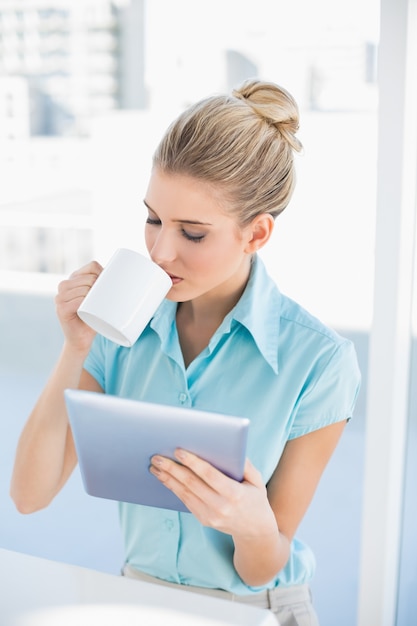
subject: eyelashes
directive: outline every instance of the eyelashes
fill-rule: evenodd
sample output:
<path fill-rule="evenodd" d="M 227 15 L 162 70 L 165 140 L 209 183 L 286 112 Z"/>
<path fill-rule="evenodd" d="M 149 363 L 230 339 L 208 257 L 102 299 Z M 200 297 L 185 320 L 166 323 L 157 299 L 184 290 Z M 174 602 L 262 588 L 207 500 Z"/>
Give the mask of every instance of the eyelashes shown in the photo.
<path fill-rule="evenodd" d="M 182 228 L 181 231 L 182 235 L 188 240 L 195 243 L 199 243 L 204 239 L 205 235 L 192 235 L 190 234 Z"/>
<path fill-rule="evenodd" d="M 194 243 L 199 243 L 203 241 L 205 237 L 205 235 L 193 235 L 188 232 L 183 228 L 181 228 L 181 233 L 184 238 Z M 157 219 L 153 219 L 149 217 L 148 217 L 146 221 L 146 224 L 153 226 L 159 226 L 161 225 L 161 221 Z"/>

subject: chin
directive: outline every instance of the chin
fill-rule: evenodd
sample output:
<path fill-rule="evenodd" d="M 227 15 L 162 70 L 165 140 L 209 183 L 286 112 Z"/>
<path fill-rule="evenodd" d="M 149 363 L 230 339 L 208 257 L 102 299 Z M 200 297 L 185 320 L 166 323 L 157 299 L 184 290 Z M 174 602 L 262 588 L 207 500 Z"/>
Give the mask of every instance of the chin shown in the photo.
<path fill-rule="evenodd" d="M 178 303 L 188 301 L 189 299 L 182 296 L 176 295 L 172 293 L 171 294 L 172 290 L 171 289 L 165 297 L 167 300 Z"/>

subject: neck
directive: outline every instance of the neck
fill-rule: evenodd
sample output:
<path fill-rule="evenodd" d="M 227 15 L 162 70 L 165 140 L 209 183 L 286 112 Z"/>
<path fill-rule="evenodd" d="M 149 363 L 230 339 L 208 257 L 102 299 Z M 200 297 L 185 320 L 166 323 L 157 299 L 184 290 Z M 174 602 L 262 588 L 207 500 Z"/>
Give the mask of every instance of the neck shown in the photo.
<path fill-rule="evenodd" d="M 236 305 L 244 291 L 250 274 L 250 264 L 242 273 L 239 281 L 234 280 L 233 286 L 228 282 L 214 290 L 199 297 L 193 300 L 179 303 L 177 313 L 181 317 L 183 321 L 187 320 L 187 322 L 197 327 L 199 326 L 204 327 L 208 325 L 216 329 L 220 325 L 224 318 L 233 308 Z"/>
<path fill-rule="evenodd" d="M 191 301 L 183 302 L 178 305 L 176 319 L 178 335 L 186 368 L 209 343 L 211 338 L 222 323 L 225 316 L 229 313 L 239 300 L 244 290 L 248 280 L 250 269 L 250 265 L 245 275 L 242 274 L 242 280 L 234 282 L 234 286 L 224 286 Z"/>

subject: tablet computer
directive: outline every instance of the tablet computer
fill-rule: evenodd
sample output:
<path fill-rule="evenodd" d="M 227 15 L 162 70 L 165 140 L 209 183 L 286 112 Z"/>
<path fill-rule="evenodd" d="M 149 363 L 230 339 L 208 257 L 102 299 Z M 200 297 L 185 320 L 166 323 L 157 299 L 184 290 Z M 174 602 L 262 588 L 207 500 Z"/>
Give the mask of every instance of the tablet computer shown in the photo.
<path fill-rule="evenodd" d="M 247 418 L 236 417 L 193 409 L 143 402 L 90 391 L 66 389 L 64 395 L 78 459 L 82 479 L 85 490 L 90 495 L 102 498 L 188 512 L 187 507 L 149 471 L 151 457 L 156 453 L 172 458 L 176 447 L 181 447 L 198 455 L 235 480 L 241 481 L 243 477 L 249 422 Z"/>

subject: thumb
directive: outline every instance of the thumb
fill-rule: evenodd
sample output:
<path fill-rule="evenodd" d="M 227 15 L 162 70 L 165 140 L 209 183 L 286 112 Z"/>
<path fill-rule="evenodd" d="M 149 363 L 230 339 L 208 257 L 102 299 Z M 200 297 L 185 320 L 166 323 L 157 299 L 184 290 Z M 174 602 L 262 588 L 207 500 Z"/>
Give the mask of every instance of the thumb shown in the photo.
<path fill-rule="evenodd" d="M 243 480 L 257 487 L 264 487 L 264 484 L 261 473 L 255 467 L 247 457 L 245 461 Z"/>

